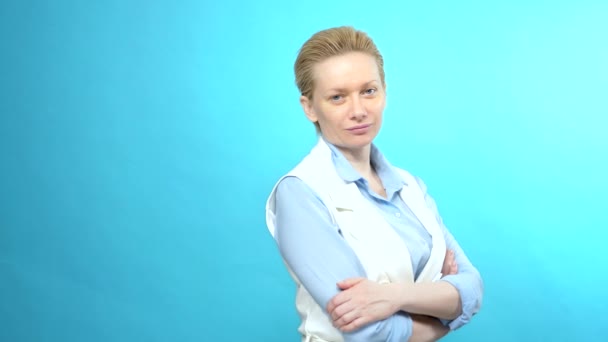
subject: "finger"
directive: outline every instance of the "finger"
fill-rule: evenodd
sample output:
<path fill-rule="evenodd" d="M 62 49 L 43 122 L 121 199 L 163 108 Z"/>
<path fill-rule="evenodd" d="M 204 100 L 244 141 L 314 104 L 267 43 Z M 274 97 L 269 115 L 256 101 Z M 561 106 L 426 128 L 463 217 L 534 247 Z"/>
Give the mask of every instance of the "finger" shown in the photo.
<path fill-rule="evenodd" d="M 456 262 L 453 262 L 450 268 L 450 274 L 457 274 L 458 272 L 458 266 Z"/>
<path fill-rule="evenodd" d="M 333 313 L 337 305 L 334 303 L 335 297 L 328 301 L 327 307 L 326 305 L 326 310 L 330 316 L 334 314 Z"/>
<path fill-rule="evenodd" d="M 354 278 L 349 278 L 341 281 L 337 283 L 337 285 L 340 289 L 345 290 L 365 280 L 366 280 L 366 278 L 360 277 L 356 277 Z"/>
<path fill-rule="evenodd" d="M 347 312 L 346 312 L 339 317 L 333 320 L 333 324 L 337 329 L 341 329 L 351 323 L 361 315 L 359 314 L 358 314 L 357 310 L 351 310 Z"/>
<path fill-rule="evenodd" d="M 448 251 L 447 249 L 446 254 L 442 268 L 441 274 L 446 274 L 449 272 L 450 260 L 449 253 L 449 249 Z"/>
<path fill-rule="evenodd" d="M 339 320 L 341 318 L 348 313 L 356 310 L 357 308 L 353 301 L 348 301 L 334 308 L 332 312 L 330 313 L 329 313 L 332 320 L 333 321 Z"/>
<path fill-rule="evenodd" d="M 449 266 L 453 260 L 453 252 L 452 250 L 448 250 L 447 249 L 446 254 L 444 261 L 444 267 L 449 267 Z"/>
<path fill-rule="evenodd" d="M 350 301 L 350 294 L 346 292 L 341 292 L 332 298 L 328 303 L 326 309 L 329 314 L 332 316 L 337 307 L 341 305 Z"/>
<path fill-rule="evenodd" d="M 366 325 L 370 323 L 370 320 L 367 319 L 363 317 L 359 317 L 354 320 L 348 324 L 342 327 L 340 330 L 344 332 L 351 332 L 357 330 Z"/>

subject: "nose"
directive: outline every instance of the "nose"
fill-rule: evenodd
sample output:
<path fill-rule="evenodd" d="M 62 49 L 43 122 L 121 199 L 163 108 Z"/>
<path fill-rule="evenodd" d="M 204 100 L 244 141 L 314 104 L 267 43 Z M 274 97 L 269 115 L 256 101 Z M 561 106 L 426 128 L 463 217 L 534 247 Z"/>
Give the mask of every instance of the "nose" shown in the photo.
<path fill-rule="evenodd" d="M 351 118 L 360 121 L 366 117 L 367 116 L 367 112 L 363 102 L 361 98 L 357 96 L 354 96 L 352 102 L 351 114 Z"/>

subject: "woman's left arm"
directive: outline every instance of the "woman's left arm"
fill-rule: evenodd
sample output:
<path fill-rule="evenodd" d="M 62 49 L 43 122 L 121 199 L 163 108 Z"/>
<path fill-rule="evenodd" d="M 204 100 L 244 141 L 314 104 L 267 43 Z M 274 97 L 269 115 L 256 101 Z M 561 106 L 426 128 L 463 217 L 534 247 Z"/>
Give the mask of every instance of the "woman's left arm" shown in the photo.
<path fill-rule="evenodd" d="M 460 300 L 459 305 L 461 309 L 460 314 L 454 318 L 450 317 L 442 322 L 449 326 L 452 331 L 468 323 L 471 319 L 481 308 L 484 288 L 482 279 L 478 270 L 474 267 L 450 232 L 441 224 L 443 229 L 447 248 L 454 251 L 455 259 L 458 266 L 458 273 L 444 276 L 436 283 L 449 283 L 458 291 Z"/>
<path fill-rule="evenodd" d="M 479 272 L 471 263 L 449 231 L 443 228 L 447 249 L 453 251 L 458 270 L 456 274 L 446 275 L 436 282 L 426 282 L 409 284 L 403 283 L 389 284 L 393 287 L 392 292 L 401 294 L 395 296 L 399 303 L 400 310 L 413 314 L 433 316 L 440 319 L 453 330 L 469 322 L 472 316 L 479 311 L 481 305 L 483 293 L 483 284 Z"/>
<path fill-rule="evenodd" d="M 477 313 L 481 307 L 483 295 L 483 283 L 480 274 L 470 261 L 454 237 L 445 226 L 441 217 L 438 212 L 435 201 L 427 192 L 426 186 L 423 181 L 417 178 L 418 183 L 425 195 L 426 204 L 434 213 L 443 231 L 447 249 L 453 251 L 458 268 L 457 274 L 443 276 L 439 281 L 432 283 L 411 284 L 406 294 L 402 308 L 405 312 L 424 314 L 440 318 L 452 330 L 456 329 L 469 322 L 473 315 Z"/>

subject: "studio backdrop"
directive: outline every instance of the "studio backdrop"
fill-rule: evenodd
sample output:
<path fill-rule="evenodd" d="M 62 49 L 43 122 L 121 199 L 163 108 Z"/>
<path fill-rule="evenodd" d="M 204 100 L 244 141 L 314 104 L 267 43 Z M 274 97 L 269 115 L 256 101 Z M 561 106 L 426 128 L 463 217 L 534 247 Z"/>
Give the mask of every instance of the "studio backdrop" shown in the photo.
<path fill-rule="evenodd" d="M 608 138 L 608 3 L 604 1 L 304 1 L 7 1 L 0 5 L 0 319 L 0 341 L 299 341 L 294 285 L 265 226 L 264 204 L 273 184 L 311 149 L 318 137 L 299 106 L 292 68 L 299 48 L 317 30 L 349 24 L 370 34 L 384 56 L 388 95 L 383 128 L 376 142 L 390 161 L 425 180 L 445 222 L 482 274 L 486 290 L 482 310 L 468 325 L 446 337 L 444 341 L 606 341 L 607 282 Z"/>

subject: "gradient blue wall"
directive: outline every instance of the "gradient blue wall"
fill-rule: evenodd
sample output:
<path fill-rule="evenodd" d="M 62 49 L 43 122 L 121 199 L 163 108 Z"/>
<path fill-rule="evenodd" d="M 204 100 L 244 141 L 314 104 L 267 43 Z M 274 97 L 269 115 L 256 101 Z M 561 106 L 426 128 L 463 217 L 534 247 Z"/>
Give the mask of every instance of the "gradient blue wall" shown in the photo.
<path fill-rule="evenodd" d="M 608 118 L 608 3 L 604 1 L 428 1 L 424 2 L 314 1 L 301 2 L 115 1 L 4 1 L 0 7 L 0 341 L 297 341 L 297 317 L 293 304 L 294 288 L 264 224 L 264 202 L 275 181 L 301 158 L 315 141 L 314 131 L 301 112 L 291 70 L 298 48 L 311 34 L 326 27 L 350 24 L 371 33 L 385 57 L 389 96 L 384 128 L 377 142 L 392 162 L 425 179 L 448 225 L 484 276 L 486 291 L 483 309 L 470 325 L 450 335 L 445 341 L 606 341 L 607 273 L 606 243 Z"/>

